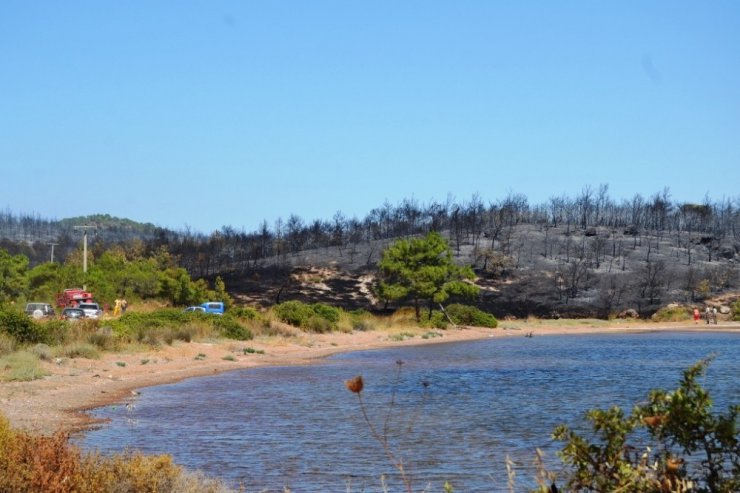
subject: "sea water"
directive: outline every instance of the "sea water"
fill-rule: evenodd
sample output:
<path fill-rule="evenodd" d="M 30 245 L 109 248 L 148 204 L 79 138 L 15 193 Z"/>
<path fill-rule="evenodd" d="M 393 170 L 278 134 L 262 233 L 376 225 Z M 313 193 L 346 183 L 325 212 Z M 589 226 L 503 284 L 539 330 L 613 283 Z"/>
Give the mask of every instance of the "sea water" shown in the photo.
<path fill-rule="evenodd" d="M 406 491 L 398 470 L 401 465 L 414 490 L 441 492 L 446 481 L 458 492 L 508 491 L 507 460 L 516 475 L 517 491 L 534 484 L 536 449 L 543 451 L 545 468 L 556 473 L 563 466 L 555 454 L 562 445 L 551 440 L 552 431 L 561 422 L 586 432 L 585 411 L 619 405 L 628 412 L 654 388 L 675 389 L 685 369 L 703 358 L 713 356 L 703 383 L 713 396 L 716 411 L 726 412 L 728 404 L 740 401 L 740 333 L 646 333 L 635 334 L 513 337 L 347 353 L 334 356 L 314 365 L 247 369 L 145 389 L 133 400 L 95 410 L 94 415 L 111 421 L 76 440 L 84 449 L 108 452 L 136 449 L 149 454 L 171 454 L 176 462 L 252 492 L 336 492 Z M 361 374 L 366 385 L 360 397 L 346 389 L 343 381 Z"/>

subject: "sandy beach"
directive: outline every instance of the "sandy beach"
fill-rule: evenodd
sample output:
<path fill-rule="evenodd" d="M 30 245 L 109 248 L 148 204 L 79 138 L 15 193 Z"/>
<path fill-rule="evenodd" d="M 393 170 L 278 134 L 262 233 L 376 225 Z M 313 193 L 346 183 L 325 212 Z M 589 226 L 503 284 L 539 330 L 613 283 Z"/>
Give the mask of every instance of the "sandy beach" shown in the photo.
<path fill-rule="evenodd" d="M 466 327 L 439 331 L 441 337 L 421 338 L 429 330 L 410 328 L 403 333 L 415 335 L 402 340 L 383 330 L 351 333 L 311 334 L 299 333 L 294 337 L 257 338 L 251 341 L 181 342 L 144 352 L 120 353 L 106 353 L 99 359 L 59 359 L 43 362 L 44 367 L 51 375 L 35 381 L 0 383 L 0 412 L 8 418 L 14 427 L 46 435 L 59 431 L 72 433 L 97 424 L 85 411 L 125 399 L 138 389 L 231 370 L 262 366 L 305 365 L 335 353 L 403 345 L 433 344 L 502 337 L 523 337 L 530 332 L 534 336 L 551 335 L 683 330 L 740 332 L 740 322 L 722 322 L 718 325 L 695 325 L 691 322 L 673 323 L 628 322 L 603 325 L 510 324 L 504 323 L 497 329 Z"/>

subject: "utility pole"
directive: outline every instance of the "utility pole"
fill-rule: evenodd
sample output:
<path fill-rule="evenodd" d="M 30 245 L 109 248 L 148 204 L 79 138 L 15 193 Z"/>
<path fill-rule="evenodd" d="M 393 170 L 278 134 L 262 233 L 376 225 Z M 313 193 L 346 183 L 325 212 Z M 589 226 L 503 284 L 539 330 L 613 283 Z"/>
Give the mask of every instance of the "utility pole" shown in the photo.
<path fill-rule="evenodd" d="M 54 246 L 59 244 L 57 243 L 48 243 L 47 245 L 51 246 L 51 257 L 50 262 L 53 263 L 54 261 Z"/>
<path fill-rule="evenodd" d="M 73 226 L 74 229 L 82 229 L 83 233 L 83 273 L 87 273 L 87 229 L 97 229 L 97 226 L 93 225 L 83 225 L 81 226 Z"/>

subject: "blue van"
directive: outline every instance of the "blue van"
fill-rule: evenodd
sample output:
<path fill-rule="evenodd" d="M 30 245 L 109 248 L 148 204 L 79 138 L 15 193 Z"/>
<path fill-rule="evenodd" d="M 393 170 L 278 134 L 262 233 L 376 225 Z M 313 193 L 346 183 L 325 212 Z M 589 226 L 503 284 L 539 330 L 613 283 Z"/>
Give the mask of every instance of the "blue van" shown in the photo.
<path fill-rule="evenodd" d="M 205 311 L 207 313 L 223 315 L 225 310 L 224 303 L 222 302 L 205 302 L 200 305 Z"/>

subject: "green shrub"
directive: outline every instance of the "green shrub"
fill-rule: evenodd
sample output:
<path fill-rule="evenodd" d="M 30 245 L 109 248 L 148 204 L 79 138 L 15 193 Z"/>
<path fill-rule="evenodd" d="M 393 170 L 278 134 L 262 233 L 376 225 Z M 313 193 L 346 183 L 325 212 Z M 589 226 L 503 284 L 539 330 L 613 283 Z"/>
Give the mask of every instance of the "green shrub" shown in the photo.
<path fill-rule="evenodd" d="M 428 310 L 424 310 L 422 313 L 420 325 L 423 327 L 431 327 L 440 329 L 444 329 L 448 326 L 449 322 L 446 316 L 440 311 L 433 310 L 430 317 Z"/>
<path fill-rule="evenodd" d="M 229 312 L 232 316 L 249 320 L 258 320 L 261 316 L 258 310 L 252 307 L 234 307 L 229 310 Z"/>
<path fill-rule="evenodd" d="M 454 323 L 460 325 L 464 325 L 480 327 L 496 328 L 498 324 L 497 319 L 491 314 L 483 311 L 473 306 L 458 304 L 452 304 L 446 307 L 447 313 Z"/>
<path fill-rule="evenodd" d="M 310 305 L 297 301 L 288 301 L 273 307 L 273 311 L 279 320 L 285 323 L 311 331 L 320 333 L 329 332 L 336 329 L 343 312 L 341 309 L 320 303 Z"/>
<path fill-rule="evenodd" d="M 298 301 L 288 301 L 278 304 L 272 308 L 278 319 L 283 322 L 298 327 L 304 327 L 310 317 L 314 315 L 314 312 L 310 306 Z"/>
<path fill-rule="evenodd" d="M 222 336 L 232 339 L 239 340 L 249 340 L 253 338 L 252 332 L 246 327 L 239 323 L 239 321 L 227 314 L 213 317 L 214 325 L 219 331 Z"/>
<path fill-rule="evenodd" d="M 400 332 L 402 333 L 393 334 L 389 336 L 389 340 L 397 342 L 404 341 L 404 340 L 414 338 L 414 334 L 413 334 L 409 332 Z"/>
<path fill-rule="evenodd" d="M 692 309 L 686 306 L 672 305 L 661 308 L 652 315 L 651 320 L 658 322 L 679 322 L 689 320 L 692 318 Z"/>
<path fill-rule="evenodd" d="M 64 343 L 69 336 L 69 330 L 70 322 L 62 320 L 47 320 L 40 323 L 44 326 L 44 330 L 46 334 L 46 340 L 45 342 L 51 345 L 58 345 Z M 71 323 L 77 323 L 76 321 Z"/>
<path fill-rule="evenodd" d="M 22 344 L 27 343 L 35 343 L 46 342 L 46 335 L 45 326 L 40 323 L 36 323 L 23 313 L 10 310 L 12 311 L 0 311 L 0 331 L 12 336 L 18 342 Z"/>
<path fill-rule="evenodd" d="M 320 303 L 312 304 L 311 308 L 315 314 L 324 319 L 334 326 L 339 320 L 341 316 L 342 311 L 341 309 L 324 304 Z"/>
<path fill-rule="evenodd" d="M 735 321 L 740 321 L 740 300 L 738 300 L 731 304 L 732 320 Z"/>

